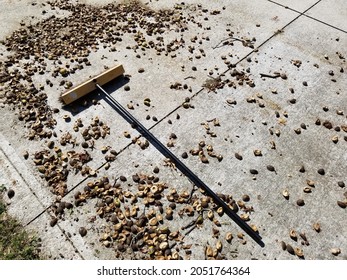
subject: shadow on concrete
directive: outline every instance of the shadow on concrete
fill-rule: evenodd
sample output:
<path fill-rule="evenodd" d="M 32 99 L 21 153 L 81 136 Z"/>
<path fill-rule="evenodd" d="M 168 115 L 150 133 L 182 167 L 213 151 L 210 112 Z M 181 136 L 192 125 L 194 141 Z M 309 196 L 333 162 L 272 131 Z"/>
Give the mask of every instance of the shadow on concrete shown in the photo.
<path fill-rule="evenodd" d="M 65 105 L 61 108 L 69 112 L 74 116 L 94 105 L 98 104 L 101 99 L 104 99 L 104 94 L 97 89 L 78 99 L 71 104 Z M 108 92 L 112 93 L 116 91 L 120 88 L 124 86 L 129 83 L 129 77 L 123 75 L 116 78 L 103 86 L 104 89 Z"/>
<path fill-rule="evenodd" d="M 206 194 L 212 198 L 216 204 L 223 208 L 224 212 L 242 229 L 259 245 L 263 248 L 265 246 L 264 242 L 260 239 L 262 239 L 258 232 L 254 231 L 249 225 L 236 214 L 237 211 L 232 210 L 227 204 L 194 173 L 176 156 L 161 142 L 147 129 L 118 102 L 113 97 L 109 92 L 107 88 L 98 86 L 100 90 L 104 94 L 105 100 L 109 105 L 131 125 L 133 129 L 135 129 L 143 136 L 147 139 L 149 143 L 153 145 L 162 155 L 171 160 L 175 165 L 184 175 L 188 177 L 193 184 L 205 190 Z"/>

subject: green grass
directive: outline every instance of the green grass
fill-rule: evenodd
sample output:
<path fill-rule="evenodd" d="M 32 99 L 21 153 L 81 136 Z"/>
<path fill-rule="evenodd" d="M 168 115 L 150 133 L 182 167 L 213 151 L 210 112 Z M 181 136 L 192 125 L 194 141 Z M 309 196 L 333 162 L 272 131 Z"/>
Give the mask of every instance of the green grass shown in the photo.
<path fill-rule="evenodd" d="M 6 210 L 6 206 L 0 198 L 0 260 L 36 260 L 40 259 L 39 250 L 38 251 L 39 245 L 38 239 L 30 234 L 13 218 L 9 216 Z"/>

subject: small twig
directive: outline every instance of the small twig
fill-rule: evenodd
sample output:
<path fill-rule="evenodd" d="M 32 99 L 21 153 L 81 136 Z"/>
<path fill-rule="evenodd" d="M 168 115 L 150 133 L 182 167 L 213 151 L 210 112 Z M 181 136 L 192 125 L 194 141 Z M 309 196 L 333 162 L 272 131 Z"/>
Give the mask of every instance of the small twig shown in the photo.
<path fill-rule="evenodd" d="M 183 226 L 182 225 L 181 230 L 184 230 L 193 226 L 196 226 L 196 221 L 198 219 L 196 219 L 192 221 L 188 224 L 189 225 Z"/>
<path fill-rule="evenodd" d="M 208 77 L 216 81 L 220 82 L 221 81 L 221 77 L 216 77 L 216 78 L 212 76 L 208 75 Z"/>
<path fill-rule="evenodd" d="M 245 43 L 246 41 L 239 38 L 234 37 L 230 37 L 222 40 L 214 47 L 212 48 L 215 49 L 223 46 L 226 44 L 224 44 L 221 46 L 222 43 L 229 40 L 232 40 L 232 42 L 237 41 L 241 41 L 239 42 Z"/>
<path fill-rule="evenodd" d="M 207 120 L 207 122 L 212 122 L 216 120 L 216 118 L 214 118 L 210 120 Z"/>
<path fill-rule="evenodd" d="M 185 77 L 184 80 L 191 79 L 196 79 L 196 77 L 192 76 L 187 76 L 189 77 Z"/>
<path fill-rule="evenodd" d="M 197 227 L 198 223 L 197 223 L 199 218 L 201 217 L 204 218 L 203 216 L 203 212 L 209 211 L 207 209 L 203 209 L 203 211 L 202 209 L 200 213 L 199 211 L 199 214 L 197 218 L 189 223 L 189 224 L 180 228 L 183 230 L 184 230 L 188 228 L 191 228 L 183 235 L 186 236 L 191 232 Z"/>
<path fill-rule="evenodd" d="M 173 242 L 169 247 L 169 249 L 171 249 L 177 245 L 177 242 Z"/>
<path fill-rule="evenodd" d="M 146 204 L 143 209 L 143 211 L 141 215 L 145 215 L 146 211 L 146 208 L 149 208 Z"/>
<path fill-rule="evenodd" d="M 261 78 L 265 77 L 268 78 L 276 78 L 280 77 L 280 74 L 271 75 L 271 74 L 260 73 Z"/>
<path fill-rule="evenodd" d="M 191 228 L 184 234 L 183 238 L 193 231 L 197 226 L 197 221 L 200 216 L 202 216 L 202 214 L 199 214 L 197 218 L 191 222 L 186 226 L 185 226 L 180 229 L 184 230 L 188 228 Z"/>
<path fill-rule="evenodd" d="M 193 185 L 193 187 L 188 198 L 187 197 L 186 203 L 190 203 L 194 192 L 195 192 L 196 188 L 195 187 L 197 186 Z"/>
<path fill-rule="evenodd" d="M 197 225 L 195 224 L 191 229 L 186 232 L 184 236 L 186 236 L 195 229 Z"/>
<path fill-rule="evenodd" d="M 130 245 L 134 244 L 134 242 L 136 242 L 138 237 L 142 234 L 143 235 L 144 234 L 144 230 L 139 232 L 135 235 L 133 235 L 131 240 Z"/>

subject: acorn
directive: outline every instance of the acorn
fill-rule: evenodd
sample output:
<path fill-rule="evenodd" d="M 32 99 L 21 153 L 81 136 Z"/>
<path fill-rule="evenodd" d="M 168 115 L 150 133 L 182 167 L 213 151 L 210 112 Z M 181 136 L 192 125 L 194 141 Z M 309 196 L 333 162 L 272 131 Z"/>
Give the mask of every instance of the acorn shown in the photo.
<path fill-rule="evenodd" d="M 8 198 L 11 199 L 14 197 L 15 193 L 13 189 L 9 189 L 7 193 Z"/>
<path fill-rule="evenodd" d="M 79 233 L 81 236 L 82 237 L 86 236 L 87 235 L 87 231 L 86 228 L 82 227 L 80 227 L 79 232 Z"/>
<path fill-rule="evenodd" d="M 338 206 L 344 209 L 347 207 L 347 202 L 345 201 L 337 201 Z"/>
<path fill-rule="evenodd" d="M 325 175 L 325 170 L 322 168 L 321 168 L 317 170 L 318 174 L 323 175 Z"/>
<path fill-rule="evenodd" d="M 267 170 L 271 171 L 272 172 L 276 171 L 275 170 L 274 166 L 270 165 L 267 165 Z"/>
<path fill-rule="evenodd" d="M 304 206 L 305 204 L 304 200 L 302 199 L 298 199 L 296 203 L 297 203 L 298 206 Z"/>
<path fill-rule="evenodd" d="M 235 158 L 239 160 L 242 160 L 243 158 L 239 153 L 235 153 Z"/>

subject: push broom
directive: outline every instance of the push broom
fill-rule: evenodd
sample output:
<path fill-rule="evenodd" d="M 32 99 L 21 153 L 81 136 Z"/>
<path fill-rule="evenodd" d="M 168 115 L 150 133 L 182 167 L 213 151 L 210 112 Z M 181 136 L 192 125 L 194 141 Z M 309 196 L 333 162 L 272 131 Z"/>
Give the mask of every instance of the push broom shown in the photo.
<path fill-rule="evenodd" d="M 60 100 L 66 105 L 71 103 L 93 91 L 99 89 L 104 94 L 106 99 L 119 114 L 134 128 L 142 135 L 159 151 L 167 158 L 171 160 L 180 171 L 192 181 L 194 185 L 204 190 L 207 195 L 211 197 L 216 204 L 223 208 L 224 212 L 257 243 L 262 247 L 265 246 L 261 239 L 261 236 L 255 231 L 243 220 L 213 191 L 196 175 L 182 162 L 163 144 L 147 129 L 136 119 L 121 105 L 108 93 L 102 88 L 103 85 L 124 74 L 124 69 L 122 65 L 118 65 L 109 69 L 101 74 L 96 76 L 68 91 L 62 94 Z"/>

